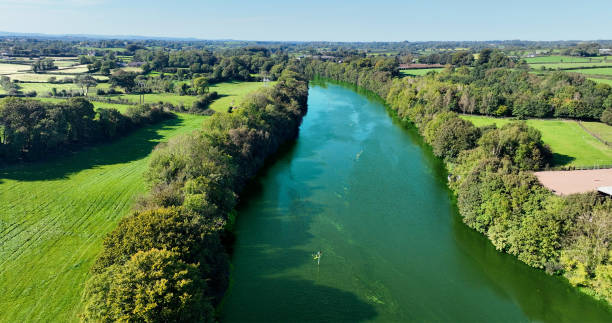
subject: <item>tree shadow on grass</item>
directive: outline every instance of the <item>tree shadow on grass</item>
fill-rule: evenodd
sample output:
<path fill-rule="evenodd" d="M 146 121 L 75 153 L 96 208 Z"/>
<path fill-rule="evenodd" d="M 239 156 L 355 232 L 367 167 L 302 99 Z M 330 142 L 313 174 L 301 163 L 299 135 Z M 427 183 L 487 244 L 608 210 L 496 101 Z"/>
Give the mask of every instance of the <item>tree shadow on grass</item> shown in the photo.
<path fill-rule="evenodd" d="M 55 180 L 65 178 L 80 171 L 106 165 L 126 163 L 144 158 L 150 153 L 163 137 L 159 132 L 163 130 L 168 130 L 179 127 L 184 123 L 180 118 L 174 118 L 136 130 L 123 137 L 108 143 L 97 144 L 83 148 L 75 152 L 69 152 L 65 155 L 54 155 L 45 160 L 34 162 L 27 162 L 0 168 L 0 184 L 3 179 L 9 179 L 23 181 Z"/>
<path fill-rule="evenodd" d="M 553 153 L 552 160 L 553 167 L 554 166 L 564 166 L 569 164 L 575 160 L 575 157 L 557 153 Z"/>

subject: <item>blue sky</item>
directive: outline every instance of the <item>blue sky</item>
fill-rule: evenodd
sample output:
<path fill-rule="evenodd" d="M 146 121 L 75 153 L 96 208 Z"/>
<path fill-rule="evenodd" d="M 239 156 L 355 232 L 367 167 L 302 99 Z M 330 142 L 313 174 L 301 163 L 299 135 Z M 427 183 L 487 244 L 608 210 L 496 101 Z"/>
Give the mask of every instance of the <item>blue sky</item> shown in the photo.
<path fill-rule="evenodd" d="M 515 39 L 540 40 L 612 39 L 612 0 L 556 1 L 540 0 L 490 1 L 441 1 L 432 0 L 408 1 L 370 0 L 336 1 L 332 0 L 280 1 L 261 1 L 218 0 L 212 1 L 172 0 L 0 0 L 0 31 L 60 34 L 65 33 L 78 34 L 130 35 L 177 37 L 193 37 L 205 39 L 364 41 L 483 40 Z"/>

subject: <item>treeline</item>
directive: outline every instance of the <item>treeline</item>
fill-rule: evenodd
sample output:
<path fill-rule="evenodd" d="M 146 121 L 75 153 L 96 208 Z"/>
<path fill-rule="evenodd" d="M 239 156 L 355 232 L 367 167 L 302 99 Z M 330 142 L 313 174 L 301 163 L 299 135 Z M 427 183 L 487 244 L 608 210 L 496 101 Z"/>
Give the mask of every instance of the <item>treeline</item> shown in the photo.
<path fill-rule="evenodd" d="M 144 73 L 152 71 L 175 74 L 181 79 L 204 76 L 212 83 L 222 82 L 230 80 L 245 81 L 255 80 L 251 74 L 259 74 L 274 80 L 279 77 L 288 61 L 288 55 L 272 55 L 271 51 L 262 47 L 248 47 L 240 49 L 223 51 L 214 53 L 208 50 L 186 50 L 178 51 L 150 50 L 141 49 L 136 51 L 132 61 L 145 63 L 142 66 Z"/>
<path fill-rule="evenodd" d="M 455 75 L 454 71 L 448 71 L 439 76 L 429 76 L 421 80 L 410 78 L 399 79 L 381 78 L 381 71 L 362 69 L 355 65 L 327 63 L 313 61 L 302 65 L 304 71 L 312 76 L 317 75 L 360 85 L 381 95 L 401 119 L 415 124 L 435 154 L 446 161 L 450 176 L 449 185 L 456 195 L 461 216 L 467 225 L 487 236 L 498 250 L 509 253 L 531 266 L 544 269 L 549 273 L 563 275 L 573 285 L 581 288 L 588 293 L 612 303 L 612 248 L 612 201 L 592 193 L 562 197 L 556 196 L 540 184 L 531 171 L 543 168 L 550 162 L 550 150 L 542 141 L 539 131 L 521 122 L 516 122 L 497 128 L 493 126 L 477 128 L 470 122 L 462 119 L 453 111 L 461 98 L 454 95 L 447 95 L 458 85 L 438 80 Z M 497 69 L 483 71 L 483 75 L 498 73 Z M 372 79 L 386 79 L 388 82 L 375 84 Z M 469 71 L 457 72 L 469 76 Z"/>
<path fill-rule="evenodd" d="M 149 193 L 140 200 L 133 214 L 123 219 L 104 241 L 104 247 L 92 269 L 92 275 L 86 284 L 82 317 L 86 321 L 142 321 L 147 322 L 210 321 L 214 318 L 213 308 L 220 300 L 228 284 L 228 258 L 223 242 L 230 238 L 226 230 L 231 230 L 235 215 L 232 211 L 238 196 L 248 179 L 254 176 L 267 157 L 276 152 L 279 147 L 297 136 L 302 117 L 306 113 L 308 88 L 306 80 L 290 68 L 285 70 L 274 87 L 264 88 L 252 94 L 232 113 L 216 114 L 207 119 L 201 131 L 175 138 L 157 147 L 153 153 L 146 177 L 151 187 Z"/>
<path fill-rule="evenodd" d="M 541 118 L 553 117 L 603 121 L 610 124 L 612 112 L 612 87 L 606 84 L 597 83 L 587 79 L 583 75 L 561 72 L 557 72 L 541 76 L 530 74 L 527 70 L 503 67 L 513 62 L 505 59 L 500 52 L 491 51 L 485 56 L 483 51 L 472 67 L 449 68 L 437 73 L 431 73 L 423 77 L 410 79 L 405 85 L 413 91 L 418 91 L 420 96 L 438 100 L 440 104 L 456 112 L 494 116 L 513 116 L 521 119 L 530 117 Z M 394 75 L 377 67 L 380 61 L 368 57 L 369 63 L 363 64 L 363 60 L 351 61 L 344 64 L 312 61 L 314 65 L 306 63 L 306 72 L 312 75 L 322 75 L 335 79 L 347 81 L 372 90 L 385 98 L 390 83 L 384 81 Z"/>
<path fill-rule="evenodd" d="M 50 103 L 32 99 L 12 98 L 5 98 L 0 104 L 0 162 L 14 162 L 20 160 L 36 160 L 44 157 L 50 153 L 54 153 L 97 142 L 102 142 L 114 139 L 144 125 L 155 123 L 174 116 L 157 107 L 149 106 L 141 106 L 129 108 L 124 115 L 115 109 L 95 109 L 92 103 L 82 98 L 74 98 L 58 103 Z"/>

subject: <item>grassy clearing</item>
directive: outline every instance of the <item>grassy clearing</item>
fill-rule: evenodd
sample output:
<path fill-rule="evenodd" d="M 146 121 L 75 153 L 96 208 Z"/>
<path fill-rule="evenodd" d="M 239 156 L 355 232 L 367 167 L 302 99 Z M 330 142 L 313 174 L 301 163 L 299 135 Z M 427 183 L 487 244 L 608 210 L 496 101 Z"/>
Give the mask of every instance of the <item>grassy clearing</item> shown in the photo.
<path fill-rule="evenodd" d="M 543 141 L 550 146 L 554 154 L 553 159 L 554 166 L 568 165 L 577 166 L 584 166 L 607 165 L 612 164 L 612 149 L 599 141 L 581 128 L 576 121 L 562 120 L 553 120 L 531 119 L 526 121 L 528 125 L 538 129 L 542 134 Z M 474 116 L 462 115 L 462 118 L 472 121 L 477 126 L 496 124 L 498 127 L 515 120 L 480 116 Z"/>
<path fill-rule="evenodd" d="M 199 128 L 205 116 L 181 115 L 178 119 L 165 122 L 136 132 L 113 143 L 87 148 L 71 155 L 45 162 L 15 166 L 0 169 L 0 263 L 0 322 L 59 322 L 78 321 L 77 314 L 82 288 L 93 260 L 100 250 L 103 237 L 116 226 L 117 222 L 128 213 L 135 197 L 146 190 L 142 175 L 147 166 L 149 153 L 156 144 L 178 134 L 192 131 Z"/>
<path fill-rule="evenodd" d="M 31 70 L 31 66 L 28 65 L 16 64 L 0 63 L 0 75 L 5 75 L 12 74 L 16 73 L 20 71 L 27 71 Z"/>
<path fill-rule="evenodd" d="M 612 143 L 612 126 L 610 126 L 600 122 L 581 122 L 583 126 L 596 135 L 602 139 L 608 142 Z"/>
<path fill-rule="evenodd" d="M 426 74 L 431 71 L 435 71 L 435 72 L 443 70 L 445 68 L 426 68 L 424 69 L 416 69 L 402 70 L 399 72 L 403 75 L 410 76 L 422 76 Z"/>
<path fill-rule="evenodd" d="M 555 55 L 550 56 L 541 56 L 528 58 L 524 58 L 526 62 L 531 64 L 534 63 L 580 63 L 589 62 L 589 58 L 585 57 L 565 56 Z M 594 62 L 603 60 L 599 57 L 594 57 L 590 60 Z"/>

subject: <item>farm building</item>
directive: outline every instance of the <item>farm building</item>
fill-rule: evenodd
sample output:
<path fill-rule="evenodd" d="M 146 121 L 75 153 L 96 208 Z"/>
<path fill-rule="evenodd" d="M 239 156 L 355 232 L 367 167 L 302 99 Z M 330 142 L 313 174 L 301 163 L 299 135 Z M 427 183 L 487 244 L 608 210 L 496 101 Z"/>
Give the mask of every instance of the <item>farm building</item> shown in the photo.
<path fill-rule="evenodd" d="M 549 171 L 535 172 L 536 176 L 543 186 L 549 189 L 558 195 L 566 195 L 596 191 L 603 193 L 601 194 L 612 195 L 612 169 L 595 169 L 593 170 L 556 171 Z"/>

